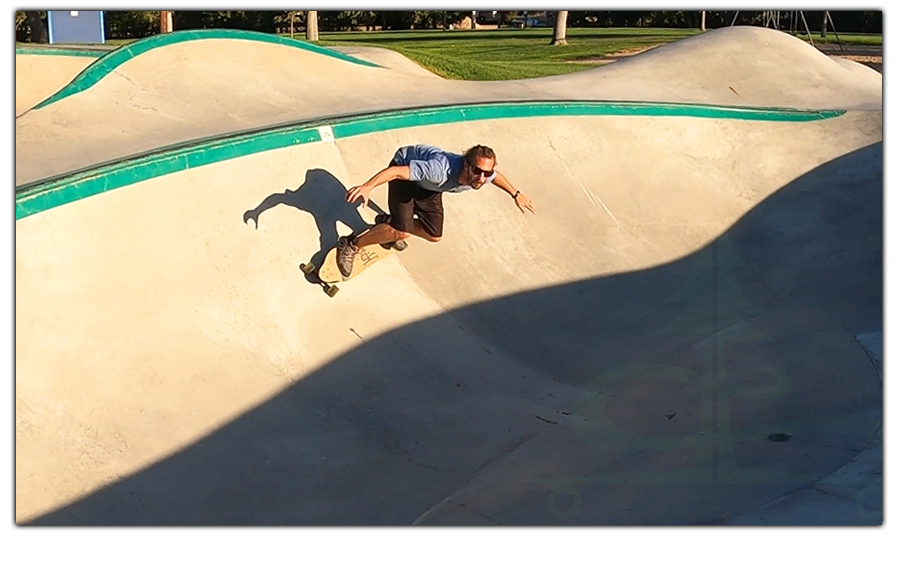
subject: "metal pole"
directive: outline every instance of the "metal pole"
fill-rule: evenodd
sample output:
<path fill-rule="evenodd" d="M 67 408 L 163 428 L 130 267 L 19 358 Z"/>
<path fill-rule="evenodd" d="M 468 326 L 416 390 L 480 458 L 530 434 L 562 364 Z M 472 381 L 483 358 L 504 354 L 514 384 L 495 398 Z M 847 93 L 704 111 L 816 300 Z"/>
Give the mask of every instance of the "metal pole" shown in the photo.
<path fill-rule="evenodd" d="M 830 11 L 825 11 L 827 21 L 831 23 L 831 26 L 837 40 L 839 47 L 841 51 L 844 51 L 843 47 L 836 31 L 836 28 L 830 15 Z"/>
<path fill-rule="evenodd" d="M 803 11 L 800 11 L 800 15 L 810 43 L 812 45 L 814 45 L 814 43 L 804 14 Z"/>

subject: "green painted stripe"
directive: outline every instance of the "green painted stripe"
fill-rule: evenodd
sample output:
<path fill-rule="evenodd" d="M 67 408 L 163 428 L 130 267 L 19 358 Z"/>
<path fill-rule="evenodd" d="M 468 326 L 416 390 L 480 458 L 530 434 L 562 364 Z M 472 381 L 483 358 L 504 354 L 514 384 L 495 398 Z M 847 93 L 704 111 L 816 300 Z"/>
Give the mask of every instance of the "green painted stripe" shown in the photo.
<path fill-rule="evenodd" d="M 17 47 L 15 51 L 16 55 L 56 56 L 75 57 L 83 57 L 100 58 L 112 50 L 99 48 L 95 49 L 85 48 L 73 48 L 27 47 Z"/>
<path fill-rule="evenodd" d="M 189 169 L 238 158 L 252 154 L 321 140 L 317 128 L 290 127 L 265 133 L 264 135 L 250 134 L 170 149 L 136 158 L 97 167 L 43 183 L 23 186 L 22 194 L 16 198 L 16 220 L 20 219 L 48 209 L 98 194 L 158 177 Z"/>
<path fill-rule="evenodd" d="M 248 31 L 220 29 L 209 29 L 205 30 L 187 30 L 152 36 L 127 45 L 107 53 L 91 64 L 68 85 L 52 96 L 35 106 L 34 109 L 39 109 L 87 89 L 93 86 L 114 70 L 128 61 L 151 50 L 183 42 L 216 39 L 242 40 L 271 43 L 297 48 L 349 62 L 370 67 L 382 67 L 377 65 L 339 52 L 302 41 L 274 35 Z"/>
<path fill-rule="evenodd" d="M 376 114 L 333 122 L 332 127 L 336 138 L 349 137 L 376 131 L 466 121 L 556 116 L 637 116 L 671 117 L 676 116 L 697 118 L 792 122 L 805 122 L 826 119 L 842 115 L 846 111 L 809 111 L 781 108 L 747 108 L 685 104 L 629 102 L 528 102 L 524 103 L 494 103 L 475 105 L 428 108 Z"/>
<path fill-rule="evenodd" d="M 319 127 L 330 127 L 336 139 L 396 129 L 471 121 L 560 116 L 628 116 L 683 117 L 735 120 L 802 122 L 822 120 L 837 117 L 847 113 L 841 110 L 811 111 L 776 108 L 745 108 L 681 104 L 604 102 L 527 102 L 523 103 L 494 103 L 424 108 L 311 121 L 232 136 L 193 142 L 153 152 L 144 156 L 95 167 L 49 180 L 31 183 L 16 188 L 16 220 L 20 219 L 63 204 L 179 171 L 291 146 L 321 141 Z"/>

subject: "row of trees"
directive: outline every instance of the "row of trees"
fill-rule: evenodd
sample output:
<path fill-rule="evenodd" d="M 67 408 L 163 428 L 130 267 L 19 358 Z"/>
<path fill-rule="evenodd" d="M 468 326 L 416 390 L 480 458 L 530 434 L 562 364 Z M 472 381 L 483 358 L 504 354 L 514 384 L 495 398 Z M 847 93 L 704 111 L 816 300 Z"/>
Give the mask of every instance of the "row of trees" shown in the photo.
<path fill-rule="evenodd" d="M 316 13 L 318 30 L 337 31 L 354 29 L 377 30 L 435 29 L 458 22 L 472 12 L 466 11 L 321 11 Z M 307 26 L 308 11 L 174 11 L 171 16 L 174 30 L 227 28 L 273 33 L 295 28 L 305 30 Z M 106 38 L 115 39 L 141 38 L 160 32 L 160 11 L 104 11 Z M 46 11 L 16 11 L 16 41 L 27 41 L 46 42 Z"/>
<path fill-rule="evenodd" d="M 444 28 L 472 15 L 472 11 L 321 11 L 317 12 L 295 11 L 174 11 L 172 17 L 174 30 L 217 28 L 229 28 L 273 33 L 290 29 L 306 30 L 308 14 L 316 14 L 316 29 L 325 31 L 364 30 L 399 30 Z M 567 27 L 657 27 L 680 28 L 716 28 L 731 25 L 769 25 L 772 16 L 758 11 L 568 11 L 566 23 Z M 106 38 L 117 39 L 146 37 L 160 32 L 160 11 L 105 11 Z M 882 33 L 882 11 L 829 11 L 835 30 L 843 32 Z M 46 42 L 46 11 L 16 11 L 16 41 Z M 805 17 L 811 31 L 820 30 L 826 17 L 824 11 L 805 11 Z M 796 12 L 783 11 L 776 14 L 780 29 L 790 29 L 798 19 Z M 498 12 L 498 20 L 501 25 L 515 17 L 527 16 L 526 12 Z"/>
<path fill-rule="evenodd" d="M 701 28 L 705 17 L 705 28 L 717 28 L 733 25 L 766 25 L 767 14 L 760 11 L 714 11 L 570 11 L 568 17 L 569 27 L 650 27 L 673 28 Z M 882 33 L 882 11 L 828 11 L 836 29 L 843 32 L 871 33 L 875 34 Z M 820 29 L 825 19 L 825 11 L 803 11 L 811 32 Z M 786 30 L 790 29 L 794 21 L 799 19 L 799 13 L 795 11 L 777 11 L 778 28 Z"/>

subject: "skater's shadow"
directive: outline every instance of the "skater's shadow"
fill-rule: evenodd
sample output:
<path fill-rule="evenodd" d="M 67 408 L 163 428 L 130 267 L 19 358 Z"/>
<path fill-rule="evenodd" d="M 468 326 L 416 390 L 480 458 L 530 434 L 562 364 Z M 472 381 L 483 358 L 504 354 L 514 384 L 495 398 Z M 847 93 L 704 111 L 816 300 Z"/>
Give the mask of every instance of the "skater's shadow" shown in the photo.
<path fill-rule="evenodd" d="M 311 214 L 315 221 L 319 234 L 318 251 L 311 256 L 309 262 L 319 267 L 330 249 L 336 246 L 338 238 L 337 222 L 339 221 L 351 229 L 354 234 L 368 229 L 369 225 L 360 214 L 357 203 L 347 203 L 346 198 L 347 188 L 331 173 L 322 169 L 309 169 L 306 174 L 306 180 L 296 189 L 287 189 L 283 192 L 270 195 L 254 208 L 244 213 L 243 218 L 244 223 L 254 222 L 255 229 L 259 227 L 259 219 L 262 213 L 278 205 L 286 205 Z M 369 207 L 379 215 L 385 212 L 370 199 Z"/>

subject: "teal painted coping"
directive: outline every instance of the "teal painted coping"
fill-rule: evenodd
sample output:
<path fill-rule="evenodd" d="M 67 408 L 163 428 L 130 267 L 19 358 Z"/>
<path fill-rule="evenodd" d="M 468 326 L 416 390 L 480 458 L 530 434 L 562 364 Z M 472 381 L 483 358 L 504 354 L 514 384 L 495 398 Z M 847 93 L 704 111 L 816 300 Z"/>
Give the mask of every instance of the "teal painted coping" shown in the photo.
<path fill-rule="evenodd" d="M 35 106 L 34 109 L 39 109 L 87 89 L 94 85 L 115 69 L 131 59 L 154 49 L 183 42 L 214 39 L 244 40 L 271 43 L 297 48 L 349 62 L 370 67 L 381 67 L 381 66 L 326 48 L 302 41 L 258 32 L 222 29 L 209 29 L 205 30 L 186 30 L 152 36 L 124 46 L 107 53 L 91 64 L 84 70 L 69 84 L 55 94 Z"/>
<path fill-rule="evenodd" d="M 92 168 L 53 179 L 16 187 L 16 220 L 77 200 L 179 171 L 286 147 L 322 141 L 320 129 L 330 128 L 334 138 L 338 139 L 395 129 L 471 121 L 560 116 L 628 116 L 683 117 L 735 120 L 793 122 L 809 122 L 842 116 L 847 111 L 810 111 L 775 108 L 743 108 L 682 104 L 605 102 L 527 102 L 523 103 L 492 103 L 413 109 L 305 122 L 276 128 L 195 142 L 156 151 L 146 155 Z"/>
<path fill-rule="evenodd" d="M 73 48 L 62 48 L 42 47 L 38 48 L 28 47 L 17 47 L 15 51 L 16 55 L 58 56 L 77 57 L 84 57 L 99 58 L 109 53 L 112 51 L 107 49 Z"/>

